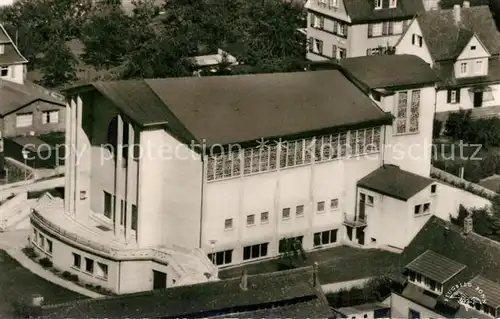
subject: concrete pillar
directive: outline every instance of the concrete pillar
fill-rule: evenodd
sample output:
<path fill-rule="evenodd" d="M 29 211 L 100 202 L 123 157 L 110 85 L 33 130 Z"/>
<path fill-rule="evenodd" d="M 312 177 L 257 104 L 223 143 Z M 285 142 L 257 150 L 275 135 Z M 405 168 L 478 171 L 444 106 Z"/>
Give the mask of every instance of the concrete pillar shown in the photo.
<path fill-rule="evenodd" d="M 75 98 L 71 98 L 71 143 L 70 148 L 71 146 L 70 168 L 71 172 L 70 173 L 70 192 L 69 196 L 70 202 L 69 213 L 74 216 L 75 212 L 75 203 L 76 197 L 75 199 L 76 179 L 76 152 L 74 152 L 78 149 L 77 132 L 77 110 Z"/>
<path fill-rule="evenodd" d="M 82 140 L 82 133 L 83 103 L 80 95 L 77 95 L 75 100 L 76 112 L 76 124 L 75 133 L 76 137 L 75 142 L 77 146 L 75 149 L 75 184 L 75 194 L 74 196 L 75 200 L 74 207 L 74 211 L 75 217 L 79 210 L 78 208 L 80 200 L 80 196 L 81 184 L 80 179 L 81 165 L 79 156 L 81 156 L 82 152 L 82 148 L 85 145 Z"/>
<path fill-rule="evenodd" d="M 65 200 L 65 213 L 69 213 L 70 209 L 70 204 L 71 180 L 71 153 L 72 149 L 71 130 L 72 126 L 71 119 L 71 96 L 67 101 L 65 110 L 66 114 L 65 133 L 65 155 L 64 159 L 65 169 L 65 192 L 64 196 Z"/>
<path fill-rule="evenodd" d="M 134 127 L 130 124 L 125 124 L 128 125 L 128 141 L 127 143 L 128 147 L 128 152 L 127 159 L 128 163 L 126 171 L 126 189 L 125 226 L 125 238 L 127 241 L 130 236 L 131 232 L 132 216 L 132 205 L 135 201 L 136 193 L 133 193 L 134 175 L 133 165 L 134 161 L 133 159 L 134 153 L 134 147 L 133 147 L 136 142 L 134 139 L 135 135 Z"/>
<path fill-rule="evenodd" d="M 123 197 L 120 191 L 122 183 L 122 173 L 121 175 L 123 164 L 123 148 L 122 150 L 123 142 L 123 120 L 120 115 L 117 118 L 118 125 L 117 134 L 117 143 L 115 153 L 116 154 L 115 161 L 115 188 L 114 195 L 115 193 L 114 206 L 114 215 L 113 219 L 114 223 L 114 229 L 115 235 L 118 235 L 120 230 L 121 204 L 121 200 Z"/>

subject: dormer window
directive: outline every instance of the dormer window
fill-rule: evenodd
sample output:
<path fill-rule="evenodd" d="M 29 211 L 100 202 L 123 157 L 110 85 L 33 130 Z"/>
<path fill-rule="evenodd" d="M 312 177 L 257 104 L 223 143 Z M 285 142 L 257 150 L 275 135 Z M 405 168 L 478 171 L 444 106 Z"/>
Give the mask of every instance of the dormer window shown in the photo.
<path fill-rule="evenodd" d="M 375 9 L 381 9 L 382 7 L 382 0 L 374 0 Z"/>
<path fill-rule="evenodd" d="M 397 0 L 390 0 L 389 5 L 390 8 L 396 8 L 397 6 Z"/>
<path fill-rule="evenodd" d="M 441 295 L 443 292 L 443 286 L 451 279 L 461 272 L 466 266 L 430 250 L 427 250 L 406 266 L 407 276 L 408 280 L 414 284 L 422 288 L 435 294 Z"/>

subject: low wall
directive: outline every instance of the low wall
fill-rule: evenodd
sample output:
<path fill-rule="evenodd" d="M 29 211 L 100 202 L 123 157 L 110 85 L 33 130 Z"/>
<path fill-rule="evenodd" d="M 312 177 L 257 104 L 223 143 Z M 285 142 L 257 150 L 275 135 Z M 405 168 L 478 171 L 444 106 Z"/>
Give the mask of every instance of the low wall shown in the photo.
<path fill-rule="evenodd" d="M 370 277 L 362 279 L 347 281 L 334 283 L 326 284 L 322 284 L 321 286 L 325 294 L 338 292 L 339 291 L 343 289 L 350 289 L 356 287 L 364 287 L 372 278 L 373 277 Z"/>
<path fill-rule="evenodd" d="M 437 192 L 438 194 L 436 202 L 436 216 L 446 220 L 448 220 L 450 216 L 457 216 L 461 204 L 468 209 L 477 208 L 483 208 L 491 206 L 491 202 L 490 198 L 497 196 L 497 193 L 485 188 L 433 167 L 430 174 L 440 182 Z"/>

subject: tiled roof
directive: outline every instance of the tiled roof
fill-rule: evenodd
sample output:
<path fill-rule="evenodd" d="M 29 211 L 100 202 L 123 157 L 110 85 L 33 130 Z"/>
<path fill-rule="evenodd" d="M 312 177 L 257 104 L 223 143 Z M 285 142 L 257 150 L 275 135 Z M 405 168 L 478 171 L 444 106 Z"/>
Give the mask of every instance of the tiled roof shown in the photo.
<path fill-rule="evenodd" d="M 465 266 L 439 254 L 435 253 L 431 250 L 428 250 L 419 256 L 406 266 L 406 268 L 420 274 L 437 282 L 443 284 L 458 273 L 465 268 Z"/>
<path fill-rule="evenodd" d="M 26 60 L 15 46 L 12 40 L 9 36 L 3 25 L 0 24 L 0 44 L 4 44 L 4 53 L 0 55 L 0 66 L 2 66 L 23 63 L 29 62 Z"/>
<path fill-rule="evenodd" d="M 0 100 L 0 116 L 5 116 L 5 115 L 15 111 L 20 108 L 39 100 L 45 101 L 49 103 L 65 106 L 64 102 L 45 92 L 45 91 L 34 84 L 28 83 L 24 84 L 20 84 L 4 80 L 0 80 L 0 96 L 2 97 Z"/>
<path fill-rule="evenodd" d="M 352 23 L 357 24 L 388 20 L 395 20 L 410 19 L 418 13 L 424 10 L 422 1 L 408 0 L 401 0 L 397 1 L 397 8 L 386 8 L 375 10 L 374 7 L 374 1 L 368 0 L 344 0 L 344 5 Z M 383 1 L 384 7 L 388 5 L 388 1 Z"/>
<path fill-rule="evenodd" d="M 500 307 L 500 284 L 491 281 L 483 277 L 478 275 L 468 282 L 472 285 L 464 287 L 461 291 L 471 298 L 474 297 L 478 298 L 480 300 L 486 300 L 487 304 L 491 305 L 491 306 L 496 308 Z M 481 293 L 476 289 L 478 288 L 482 290 Z"/>
<path fill-rule="evenodd" d="M 358 186 L 378 193 L 387 196 L 401 200 L 406 201 L 431 184 L 434 180 L 420 176 L 401 169 L 399 167 L 392 165 L 384 165 L 363 178 L 357 183 Z"/>
<path fill-rule="evenodd" d="M 418 56 L 412 55 L 373 55 L 368 56 L 349 58 L 341 60 L 341 66 L 351 73 L 357 78 L 372 88 L 388 88 L 397 86 L 414 85 L 425 85 L 434 84 L 437 80 L 436 74 L 428 64 Z"/>
<path fill-rule="evenodd" d="M 191 135 L 198 141 L 205 139 L 208 145 L 238 143 L 270 138 L 280 137 L 335 128 L 343 128 L 361 125 L 376 125 L 392 123 L 392 117 L 377 106 L 338 70 L 326 71 L 227 76 L 173 78 L 93 83 L 93 86 L 112 101 L 126 115 L 141 125 L 148 125 L 161 122 L 176 125 L 178 131 L 184 131 L 184 135 Z"/>
<path fill-rule="evenodd" d="M 312 284 L 312 268 L 308 267 L 289 271 L 267 274 L 248 276 L 248 290 L 241 290 L 239 278 L 218 281 L 187 286 L 176 287 L 144 293 L 133 294 L 104 299 L 97 299 L 44 308 L 44 317 L 63 318 L 104 318 L 125 318 L 130 317 L 153 318 L 191 318 L 212 317 L 226 314 L 252 312 L 264 308 L 271 308 L 275 306 L 285 307 L 310 302 L 318 297 L 318 291 Z"/>
<path fill-rule="evenodd" d="M 438 88 L 456 87 L 478 86 L 496 83 L 500 83 L 500 58 L 494 57 L 496 58 L 489 59 L 488 66 L 488 75 L 484 76 L 461 78 L 456 78 L 454 74 L 454 62 L 452 61 L 441 62 L 435 64 L 435 68 L 437 75 L 438 73 L 439 80 L 437 84 Z"/>
<path fill-rule="evenodd" d="M 476 6 L 468 8 L 461 8 L 461 24 L 456 26 L 453 16 L 453 9 L 445 10 L 434 10 L 421 13 L 417 18 L 426 44 L 434 61 L 453 59 L 457 58 L 470 38 L 472 33 L 476 34 L 491 55 L 500 54 L 500 34 L 497 29 L 488 6 Z"/>
<path fill-rule="evenodd" d="M 497 285 L 493 290 L 500 288 L 500 243 L 491 240 L 474 233 L 464 234 L 463 230 L 450 223 L 432 215 L 431 217 L 401 254 L 402 265 L 408 264 L 427 250 L 431 250 L 436 253 L 453 260 L 467 267 L 443 285 L 443 294 L 440 301 L 452 286 L 462 283 L 467 283 L 475 277 L 479 275 L 487 279 Z M 490 297 L 496 302 L 496 293 Z M 486 299 L 490 298 L 486 294 Z"/>

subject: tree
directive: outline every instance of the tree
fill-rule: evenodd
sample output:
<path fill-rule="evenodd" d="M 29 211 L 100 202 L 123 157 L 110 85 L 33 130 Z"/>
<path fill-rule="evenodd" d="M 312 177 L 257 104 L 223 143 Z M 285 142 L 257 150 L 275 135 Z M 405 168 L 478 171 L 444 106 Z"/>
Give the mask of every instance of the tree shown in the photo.
<path fill-rule="evenodd" d="M 42 67 L 39 69 L 44 73 L 40 84 L 49 88 L 56 88 L 68 84 L 76 79 L 76 69 L 75 71 L 76 60 L 65 43 L 60 40 L 53 39 L 52 44 L 45 53 L 42 59 Z"/>
<path fill-rule="evenodd" d="M 445 135 L 452 138 L 454 140 L 464 140 L 468 131 L 470 131 L 471 121 L 471 110 L 461 110 L 458 112 L 454 112 L 450 114 L 445 124 Z"/>
<path fill-rule="evenodd" d="M 126 15 L 120 8 L 111 7 L 102 8 L 102 11 L 96 12 L 83 26 L 80 39 L 85 46 L 85 51 L 81 57 L 84 62 L 99 69 L 106 69 L 120 65 L 135 47 L 134 38 L 132 34 L 133 30 L 132 22 L 132 18 Z"/>
<path fill-rule="evenodd" d="M 307 259 L 307 256 L 302 246 L 302 242 L 295 238 L 285 238 L 280 241 L 281 251 L 280 258 L 281 262 L 280 264 L 282 268 L 289 269 L 293 269 L 297 267 Z"/>

